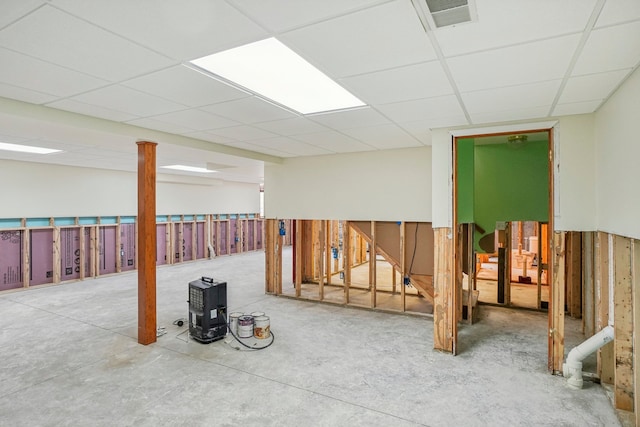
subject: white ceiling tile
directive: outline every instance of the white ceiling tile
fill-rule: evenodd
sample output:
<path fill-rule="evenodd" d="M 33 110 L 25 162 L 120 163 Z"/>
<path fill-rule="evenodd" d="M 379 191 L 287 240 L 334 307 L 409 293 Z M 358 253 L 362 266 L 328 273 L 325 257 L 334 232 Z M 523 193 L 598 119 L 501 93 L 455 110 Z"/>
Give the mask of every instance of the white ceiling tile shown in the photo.
<path fill-rule="evenodd" d="M 184 1 L 131 0 L 111 0 L 107 2 L 100 2 L 81 0 L 55 0 L 55 5 L 100 26 L 178 60 L 190 60 L 241 44 L 270 36 L 267 32 L 254 22 L 223 1 L 197 0 Z"/>
<path fill-rule="evenodd" d="M 270 30 L 281 32 L 293 28 L 324 20 L 342 14 L 347 13 L 382 2 L 381 0 L 325 0 L 321 1 L 307 0 L 300 0 L 288 2 L 284 8 L 281 0 L 232 0 L 232 4 L 236 5 Z"/>
<path fill-rule="evenodd" d="M 454 92 L 447 77 L 438 61 L 418 64 L 345 78 L 340 80 L 349 90 L 366 103 L 370 104 L 387 103 L 452 94 Z"/>
<path fill-rule="evenodd" d="M 434 119 L 446 117 L 456 117 L 460 116 L 464 117 L 464 113 L 455 95 L 446 96 L 422 99 L 381 105 L 377 107 L 384 115 L 399 123 L 415 121 L 419 120 L 429 124 Z"/>
<path fill-rule="evenodd" d="M 525 109 L 513 108 L 508 110 L 489 112 L 482 112 L 471 114 L 471 117 L 473 124 L 491 123 L 517 120 L 536 119 L 548 117 L 550 106 L 539 106 L 541 107 L 523 108 Z"/>
<path fill-rule="evenodd" d="M 209 77 L 202 73 L 182 65 L 173 67 L 130 80 L 122 83 L 123 85 L 179 103 L 192 107 L 202 106 L 250 96 L 247 92 L 241 91 L 231 86 Z"/>
<path fill-rule="evenodd" d="M 250 124 L 281 119 L 297 117 L 295 114 L 265 101 L 257 97 L 252 96 L 231 101 L 201 107 L 201 109 L 241 123 Z"/>
<path fill-rule="evenodd" d="M 70 99 L 64 99 L 46 104 L 50 107 L 96 117 L 103 118 L 109 120 L 121 122 L 136 119 L 138 116 L 123 112 L 88 104 Z"/>
<path fill-rule="evenodd" d="M 214 133 L 205 131 L 198 131 L 196 132 L 180 132 L 185 136 L 206 141 L 211 142 L 223 144 L 223 143 L 227 143 L 235 141 L 235 139 L 218 135 Z"/>
<path fill-rule="evenodd" d="M 556 116 L 569 115 L 591 113 L 595 111 L 601 104 L 604 100 L 592 100 L 588 101 L 571 103 L 559 104 L 554 108 L 553 115 Z"/>
<path fill-rule="evenodd" d="M 304 117 L 295 117 L 295 118 L 266 122 L 255 124 L 255 126 L 279 135 L 288 136 L 325 131 L 328 129 L 327 128 Z"/>
<path fill-rule="evenodd" d="M 579 34 L 563 37 L 467 55 L 447 59 L 450 69 L 460 91 L 467 92 L 475 90 L 523 84 L 563 78 L 580 38 Z"/>
<path fill-rule="evenodd" d="M 248 141 L 252 140 L 261 139 L 278 136 L 270 132 L 254 127 L 246 125 L 238 126 L 217 129 L 215 130 L 215 134 L 234 139 L 237 141 Z"/>
<path fill-rule="evenodd" d="M 431 145 L 432 140 L 431 131 L 431 127 L 427 126 L 425 122 L 421 121 L 413 121 L 411 122 L 400 123 L 399 126 L 400 126 L 411 134 L 417 139 L 421 142 L 426 145 Z"/>
<path fill-rule="evenodd" d="M 261 153 L 271 155 L 278 157 L 295 157 L 293 154 L 263 146 L 255 145 L 248 142 L 238 142 L 234 143 L 227 144 L 227 145 L 247 150 Z"/>
<path fill-rule="evenodd" d="M 69 96 L 102 86 L 109 82 L 88 75 L 64 68 L 21 54 L 0 48 L 0 82 L 18 87 L 56 96 Z"/>
<path fill-rule="evenodd" d="M 566 0 L 560 1 L 521 0 L 515 1 L 493 0 L 475 0 L 479 21 L 467 24 L 439 28 L 434 32 L 445 56 L 451 56 L 553 37 L 581 31 L 585 28 L 596 2 L 595 0 Z"/>
<path fill-rule="evenodd" d="M 608 0 L 605 4 L 598 18 L 595 26 L 596 28 L 629 21 L 640 19 L 640 2 L 637 0 Z"/>
<path fill-rule="evenodd" d="M 0 32 L 0 45 L 43 59 L 52 63 L 112 81 L 116 81 L 170 65 L 172 62 L 167 58 L 68 14 L 49 6 L 45 6 Z"/>
<path fill-rule="evenodd" d="M 127 113 L 141 117 L 152 116 L 178 110 L 184 109 L 184 106 L 164 99 L 140 92 L 123 86 L 113 85 L 73 97 L 72 99 L 85 103 Z"/>
<path fill-rule="evenodd" d="M 378 125 L 390 123 L 388 119 L 374 109 L 367 107 L 349 110 L 325 113 L 306 116 L 311 120 L 321 124 L 332 129 L 338 130 L 352 128 L 352 127 Z"/>
<path fill-rule="evenodd" d="M 421 146 L 422 144 L 404 130 L 396 125 L 389 124 L 383 125 L 349 129 L 342 131 L 346 134 L 378 149 L 391 149 L 400 148 Z"/>
<path fill-rule="evenodd" d="M 569 78 L 560 98 L 558 103 L 570 103 L 593 100 L 601 100 L 607 98 L 623 79 L 629 74 L 629 70 L 620 70 L 583 76 L 578 76 Z"/>
<path fill-rule="evenodd" d="M 0 97 L 8 98 L 36 104 L 43 104 L 57 98 L 55 96 L 24 88 L 2 83 L 0 83 Z"/>
<path fill-rule="evenodd" d="M 555 97 L 562 80 L 554 80 L 546 82 L 476 91 L 461 94 L 462 98 L 467 110 L 470 114 L 486 112 L 508 110 L 512 108 L 524 108 L 545 106 L 549 109 Z"/>
<path fill-rule="evenodd" d="M 3 0 L 0 3 L 0 28 L 1 28 L 22 17 L 44 3 L 44 1 L 32 0 Z"/>
<path fill-rule="evenodd" d="M 398 0 L 296 30 L 277 36 L 280 40 L 325 72 L 337 77 L 343 77 L 416 63 L 428 61 L 436 58 L 432 45 L 409 1 Z"/>
<path fill-rule="evenodd" d="M 126 123 L 143 128 L 156 130 L 164 132 L 171 133 L 181 134 L 191 132 L 193 131 L 193 129 L 172 123 L 164 121 L 157 120 L 153 118 L 139 118 Z"/>
<path fill-rule="evenodd" d="M 635 67 L 640 61 L 640 20 L 632 23 L 611 27 L 594 30 L 592 30 L 581 54 L 573 70 L 573 75 L 587 74 Z"/>
<path fill-rule="evenodd" d="M 276 137 L 274 138 L 255 140 L 251 141 L 251 144 L 257 146 L 280 151 L 298 156 L 320 155 L 333 153 L 331 151 L 303 142 L 289 138 L 283 137 Z"/>
<path fill-rule="evenodd" d="M 189 110 L 185 110 L 173 112 L 152 117 L 153 119 L 164 122 L 173 124 L 194 130 L 206 130 L 234 126 L 240 123 L 207 112 L 196 109 L 191 109 Z"/>
<path fill-rule="evenodd" d="M 338 132 L 331 131 L 329 132 L 322 132 L 310 134 L 299 135 L 295 136 L 295 139 L 317 146 L 336 153 L 359 152 L 376 150 L 373 146 L 369 145 L 343 134 Z"/>

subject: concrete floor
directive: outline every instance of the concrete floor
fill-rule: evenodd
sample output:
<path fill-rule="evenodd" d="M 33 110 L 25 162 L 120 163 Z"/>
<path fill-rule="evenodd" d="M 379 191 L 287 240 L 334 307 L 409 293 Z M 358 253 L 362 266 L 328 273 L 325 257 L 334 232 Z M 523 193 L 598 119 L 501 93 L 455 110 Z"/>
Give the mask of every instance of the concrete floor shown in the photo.
<path fill-rule="evenodd" d="M 158 320 L 169 331 L 152 346 L 137 345 L 137 274 L 133 273 L 2 294 L 0 303 L 0 426 L 413 426 L 620 426 L 604 388 L 590 383 L 578 391 L 570 389 L 563 378 L 546 373 L 546 315 L 542 313 L 481 306 L 481 321 L 472 326 L 460 326 L 461 355 L 455 357 L 432 350 L 432 320 L 424 317 L 396 315 L 264 295 L 264 253 L 258 252 L 158 268 Z M 171 322 L 187 315 L 187 283 L 204 275 L 227 281 L 229 311 L 266 311 L 277 341 L 265 351 L 240 351 L 221 341 L 206 345 L 187 340 L 186 334 Z"/>

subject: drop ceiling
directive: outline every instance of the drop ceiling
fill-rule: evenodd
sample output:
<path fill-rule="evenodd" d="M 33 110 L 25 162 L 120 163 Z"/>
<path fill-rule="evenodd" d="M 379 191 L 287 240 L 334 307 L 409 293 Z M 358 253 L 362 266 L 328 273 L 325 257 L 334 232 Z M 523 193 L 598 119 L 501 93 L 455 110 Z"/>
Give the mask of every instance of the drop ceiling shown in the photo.
<path fill-rule="evenodd" d="M 431 130 L 439 127 L 474 126 L 510 120 L 535 120 L 596 111 L 640 63 L 640 0 L 518 0 L 474 0 L 474 21 L 436 29 L 421 0 L 326 0 L 322 1 L 232 0 L 135 0 L 88 1 L 84 0 L 3 0 L 0 4 L 0 141 L 57 148 L 64 151 L 45 156 L 0 152 L 0 159 L 8 159 L 130 171 L 136 169 L 136 138 L 158 141 L 158 164 L 218 165 L 213 179 L 260 183 L 264 163 L 291 157 L 415 147 L 431 144 Z M 362 109 L 299 116 L 184 66 L 189 60 L 274 36 L 366 103 Z"/>

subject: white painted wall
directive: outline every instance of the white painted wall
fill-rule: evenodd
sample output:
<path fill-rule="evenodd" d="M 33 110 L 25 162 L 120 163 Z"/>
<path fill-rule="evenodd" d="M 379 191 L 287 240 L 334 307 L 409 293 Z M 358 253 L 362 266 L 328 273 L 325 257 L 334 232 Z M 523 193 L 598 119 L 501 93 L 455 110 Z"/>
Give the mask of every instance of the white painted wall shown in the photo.
<path fill-rule="evenodd" d="M 431 203 L 431 146 L 405 149 L 293 158 L 285 159 L 281 165 L 265 164 L 265 217 L 270 218 L 371 220 L 388 221 L 431 221 L 432 208 Z"/>
<path fill-rule="evenodd" d="M 557 118 L 555 137 L 555 155 L 556 161 L 554 189 L 556 195 L 554 199 L 555 223 L 555 230 L 591 231 L 596 229 L 595 167 L 594 114 L 589 115 L 567 116 Z M 452 150 L 450 129 L 437 129 L 432 132 L 433 156 L 433 228 L 452 226 Z M 494 133 L 497 125 L 493 124 L 487 128 L 486 133 Z M 512 125 L 520 129 L 526 128 L 526 124 L 520 123 Z M 476 128 L 478 135 L 483 133 L 483 128 Z M 532 125 L 531 129 L 539 129 L 538 125 Z"/>
<path fill-rule="evenodd" d="M 0 203 L 0 218 L 102 216 L 137 216 L 137 177 L 135 173 L 4 160 L 0 160 L 0 182 L 2 182 L 2 203 Z M 164 180 L 157 183 L 156 210 L 159 215 L 167 214 L 252 213 L 259 212 L 259 188 L 257 184 L 218 182 L 218 185 L 206 185 L 182 183 L 171 183 Z"/>
<path fill-rule="evenodd" d="M 597 188 L 597 213 L 599 230 L 624 236 L 640 239 L 640 134 L 638 127 L 640 116 L 640 69 L 636 69 L 630 77 L 596 113 L 595 125 Z"/>

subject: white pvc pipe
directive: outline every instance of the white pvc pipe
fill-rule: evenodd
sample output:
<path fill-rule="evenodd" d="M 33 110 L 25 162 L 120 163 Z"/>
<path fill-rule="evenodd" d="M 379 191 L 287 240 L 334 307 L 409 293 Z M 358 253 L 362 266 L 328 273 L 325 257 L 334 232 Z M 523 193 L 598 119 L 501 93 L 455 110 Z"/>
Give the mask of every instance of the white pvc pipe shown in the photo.
<path fill-rule="evenodd" d="M 614 339 L 614 328 L 609 325 L 602 330 L 571 350 L 568 355 L 566 361 L 563 365 L 563 376 L 567 378 L 567 383 L 574 388 L 581 389 L 583 385 L 582 370 L 582 362 L 586 357 Z"/>

